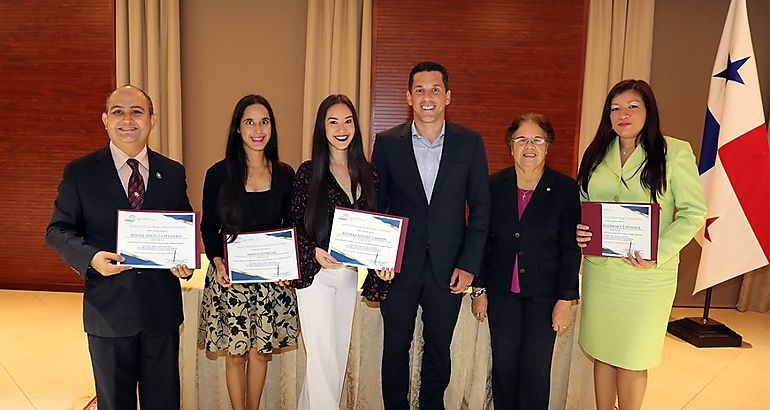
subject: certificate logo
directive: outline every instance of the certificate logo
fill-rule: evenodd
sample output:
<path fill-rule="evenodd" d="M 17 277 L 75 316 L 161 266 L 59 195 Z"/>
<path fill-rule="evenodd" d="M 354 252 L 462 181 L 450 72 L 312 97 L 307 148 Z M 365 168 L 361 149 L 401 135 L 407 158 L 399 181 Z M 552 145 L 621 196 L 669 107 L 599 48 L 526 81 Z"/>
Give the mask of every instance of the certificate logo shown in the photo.
<path fill-rule="evenodd" d="M 135 222 L 136 220 L 136 215 L 132 214 L 128 214 L 124 220 L 124 221 L 129 222 Z"/>

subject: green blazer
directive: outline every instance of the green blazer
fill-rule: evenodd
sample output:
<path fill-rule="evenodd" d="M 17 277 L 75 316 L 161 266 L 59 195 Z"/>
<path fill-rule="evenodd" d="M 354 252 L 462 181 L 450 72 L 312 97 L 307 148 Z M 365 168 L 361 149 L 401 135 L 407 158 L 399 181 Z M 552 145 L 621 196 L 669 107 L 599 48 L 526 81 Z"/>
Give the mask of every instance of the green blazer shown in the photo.
<path fill-rule="evenodd" d="M 665 137 L 667 145 L 666 164 L 666 174 L 667 190 L 657 198 L 660 206 L 659 241 L 657 263 L 653 268 L 671 270 L 676 270 L 679 262 L 679 253 L 705 223 L 707 209 L 693 151 L 689 143 L 672 137 Z M 646 155 L 642 148 L 634 150 L 625 165 L 621 167 L 619 151 L 619 141 L 616 137 L 610 145 L 606 156 L 591 175 L 587 194 L 581 190 L 581 200 L 586 201 L 617 202 L 650 202 L 649 193 L 642 186 L 640 178 Z M 629 268 L 620 259 L 594 256 L 587 256 L 586 261 L 594 265 L 616 265 L 623 268 Z"/>

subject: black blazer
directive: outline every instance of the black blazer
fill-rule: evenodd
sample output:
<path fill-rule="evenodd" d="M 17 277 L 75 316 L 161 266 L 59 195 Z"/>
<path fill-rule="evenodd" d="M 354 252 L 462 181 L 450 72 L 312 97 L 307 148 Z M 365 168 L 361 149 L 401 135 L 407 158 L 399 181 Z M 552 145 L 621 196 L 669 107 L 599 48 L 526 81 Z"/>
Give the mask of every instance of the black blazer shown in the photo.
<path fill-rule="evenodd" d="M 412 144 L 411 120 L 376 135 L 372 161 L 379 172 L 380 182 L 378 194 L 378 206 L 380 211 L 409 218 L 409 223 L 401 271 L 393 282 L 392 287 L 409 286 L 421 271 L 426 255 L 430 254 L 430 262 L 437 282 L 448 289 L 450 276 L 456 267 L 474 274 L 481 272 L 482 254 L 488 231 L 490 200 L 486 157 L 481 134 L 453 123 L 446 122 L 443 150 L 430 205 L 427 200 L 418 169 Z M 468 221 L 466 225 L 466 203 L 468 207 Z"/>
<path fill-rule="evenodd" d="M 158 334 L 177 329 L 183 319 L 179 279 L 168 270 L 146 269 L 132 269 L 106 278 L 88 266 L 92 258 L 100 250 L 116 252 L 117 209 L 131 209 L 117 173 L 110 150 L 106 147 L 71 162 L 65 167 L 50 223 L 46 232 L 46 243 L 85 280 L 83 315 L 85 331 L 91 335 L 106 337 L 123 337 L 141 333 Z M 186 192 L 185 172 L 182 165 L 148 149 L 148 158 L 150 167 L 143 209 L 186 211 L 192 211 Z"/>
<path fill-rule="evenodd" d="M 510 288 L 515 258 L 518 254 L 519 281 L 522 297 L 543 296 L 566 300 L 578 299 L 578 273 L 582 254 L 575 240 L 575 227 L 580 221 L 580 201 L 577 185 L 574 179 L 546 167 L 542 176 L 520 220 L 518 216 L 517 183 L 515 168 L 511 167 L 493 174 L 489 179 L 492 201 L 492 206 L 489 236 L 486 247 L 483 276 L 474 278 L 474 287 L 486 286 L 488 292 L 511 294 Z"/>

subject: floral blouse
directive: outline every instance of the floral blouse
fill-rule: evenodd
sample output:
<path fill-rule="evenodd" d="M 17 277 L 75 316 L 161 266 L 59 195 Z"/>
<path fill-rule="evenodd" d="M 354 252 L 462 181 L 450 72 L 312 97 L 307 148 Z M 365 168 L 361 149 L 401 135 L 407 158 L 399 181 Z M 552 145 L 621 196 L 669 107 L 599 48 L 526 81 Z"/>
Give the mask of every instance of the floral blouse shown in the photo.
<path fill-rule="evenodd" d="M 323 248 L 314 239 L 309 237 L 305 231 L 304 216 L 308 200 L 312 169 L 312 161 L 305 161 L 298 169 L 294 181 L 290 200 L 289 223 L 296 228 L 298 240 L 300 264 L 300 278 L 292 283 L 295 288 L 305 288 L 311 285 L 316 274 L 320 271 L 321 267 L 315 256 L 315 247 Z M 330 225 L 333 218 L 335 206 L 359 209 L 367 209 L 363 197 L 359 197 L 353 206 L 348 196 L 335 179 L 331 178 L 326 185 L 331 206 L 328 211 L 328 220 Z M 382 301 L 386 298 L 390 283 L 379 278 L 373 270 L 369 270 L 363 285 L 362 295 L 371 301 Z M 378 184 L 378 175 L 375 168 L 371 165 L 375 188 Z"/>

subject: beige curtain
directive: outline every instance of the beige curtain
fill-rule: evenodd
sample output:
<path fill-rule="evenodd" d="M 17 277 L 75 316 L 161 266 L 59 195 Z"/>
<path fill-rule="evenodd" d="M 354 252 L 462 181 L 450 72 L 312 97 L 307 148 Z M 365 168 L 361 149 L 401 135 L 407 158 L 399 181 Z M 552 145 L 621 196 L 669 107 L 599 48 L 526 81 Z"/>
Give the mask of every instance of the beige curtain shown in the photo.
<path fill-rule="evenodd" d="M 746 274 L 743 277 L 737 305 L 738 311 L 753 311 L 765 313 L 770 313 L 770 266 L 766 266 Z"/>
<path fill-rule="evenodd" d="M 180 162 L 182 161 L 181 79 L 180 72 L 180 33 L 179 0 L 115 0 L 116 28 L 116 78 L 118 86 L 129 84 L 140 87 L 148 93 L 153 101 L 155 111 L 158 115 L 158 122 L 150 135 L 148 144 L 150 148 Z"/>
<path fill-rule="evenodd" d="M 590 5 L 582 104 L 581 123 L 578 158 L 582 157 L 584 151 L 593 138 L 601 117 L 603 103 L 609 89 L 620 80 L 634 78 L 649 81 L 650 77 L 653 34 L 654 0 L 591 0 Z"/>
<path fill-rule="evenodd" d="M 364 147 L 368 147 L 371 111 L 370 106 L 372 0 L 318 0 L 308 2 L 307 30 L 304 93 L 302 153 L 304 159 L 310 158 L 312 147 L 312 132 L 319 103 L 329 94 L 340 93 L 347 95 L 356 106 L 364 141 Z"/>

